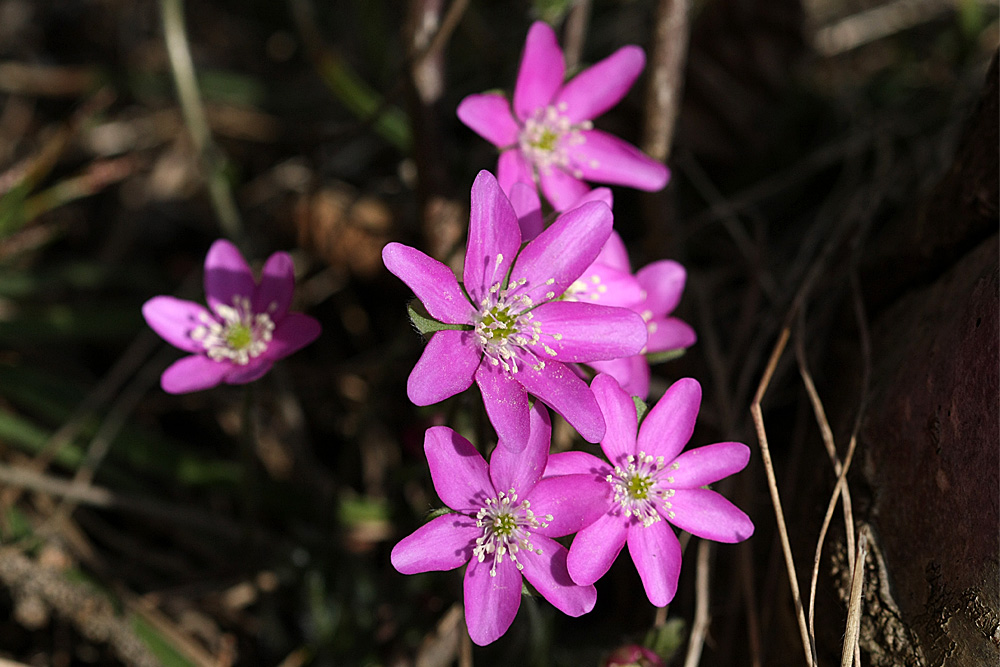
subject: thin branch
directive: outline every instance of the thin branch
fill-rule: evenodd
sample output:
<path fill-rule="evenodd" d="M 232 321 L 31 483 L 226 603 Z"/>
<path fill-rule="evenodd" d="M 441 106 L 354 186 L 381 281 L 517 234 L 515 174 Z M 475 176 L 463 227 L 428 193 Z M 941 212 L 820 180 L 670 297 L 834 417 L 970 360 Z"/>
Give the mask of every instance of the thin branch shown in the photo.
<path fill-rule="evenodd" d="M 656 160 L 665 161 L 670 154 L 676 122 L 682 97 L 684 69 L 686 61 L 689 33 L 689 0 L 659 0 L 654 21 L 654 41 L 650 58 L 650 82 L 646 102 L 644 136 L 642 147 L 644 151 Z"/>
<path fill-rule="evenodd" d="M 565 22 L 563 43 L 567 71 L 571 71 L 577 68 L 581 59 L 591 11 L 591 0 L 576 0 L 571 7 Z"/>
<path fill-rule="evenodd" d="M 695 667 L 699 664 L 705 640 L 711 620 L 709 607 L 710 597 L 710 571 L 711 541 L 705 539 L 701 539 L 698 546 L 696 570 L 696 598 L 695 613 L 690 636 L 687 654 L 685 658 L 684 667 Z"/>
<path fill-rule="evenodd" d="M 844 638 L 841 667 L 849 667 L 855 660 L 857 656 L 857 647 L 859 635 L 862 603 L 862 594 L 864 580 L 865 564 L 868 548 L 868 540 L 869 536 L 867 530 L 862 529 L 859 535 L 856 558 L 854 564 L 854 573 L 852 582 L 847 629 Z"/>

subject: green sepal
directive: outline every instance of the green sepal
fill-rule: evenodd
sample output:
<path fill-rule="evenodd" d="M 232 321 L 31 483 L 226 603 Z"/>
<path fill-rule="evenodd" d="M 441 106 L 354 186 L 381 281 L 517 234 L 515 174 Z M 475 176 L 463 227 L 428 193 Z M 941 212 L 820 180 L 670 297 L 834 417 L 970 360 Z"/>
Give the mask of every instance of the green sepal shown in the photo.
<path fill-rule="evenodd" d="M 632 396 L 635 405 L 637 416 L 637 422 L 640 423 L 647 412 L 648 412 L 649 408 L 648 404 L 642 399 L 637 396 Z"/>
<path fill-rule="evenodd" d="M 680 618 L 673 618 L 668 620 L 661 626 L 652 628 L 647 634 L 643 643 L 645 647 L 651 650 L 668 662 L 683 644 L 685 640 L 685 621 Z"/>
<path fill-rule="evenodd" d="M 439 517 L 449 514 L 458 514 L 450 508 L 446 507 L 442 507 L 437 509 L 432 510 L 427 514 L 426 521 L 430 521 Z"/>
<path fill-rule="evenodd" d="M 418 313 L 410 301 L 407 305 L 407 310 L 410 320 L 414 327 L 420 334 L 425 335 L 443 330 L 470 330 L 471 326 L 468 325 L 444 323 Z"/>
<path fill-rule="evenodd" d="M 686 352 L 686 348 L 678 348 L 645 355 L 649 364 L 658 364 L 673 360 L 682 357 Z"/>

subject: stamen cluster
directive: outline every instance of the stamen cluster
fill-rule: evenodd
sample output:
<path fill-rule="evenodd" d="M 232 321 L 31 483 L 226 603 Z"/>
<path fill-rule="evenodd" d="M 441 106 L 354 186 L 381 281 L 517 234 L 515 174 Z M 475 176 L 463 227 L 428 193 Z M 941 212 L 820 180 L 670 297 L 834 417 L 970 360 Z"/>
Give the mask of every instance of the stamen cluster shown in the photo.
<path fill-rule="evenodd" d="M 488 498 L 476 516 L 476 526 L 483 529 L 483 534 L 475 540 L 476 545 L 473 550 L 473 555 L 481 564 L 488 556 L 493 555 L 493 562 L 490 572 L 490 577 L 495 577 L 497 564 L 502 562 L 506 554 L 519 570 L 523 570 L 523 565 L 517 558 L 518 551 L 529 550 L 541 556 L 542 550 L 534 546 L 530 540 L 532 530 L 548 526 L 548 522 L 553 520 L 551 513 L 539 520 L 531 509 L 528 499 L 517 503 L 517 494 L 512 487 L 507 493 L 501 492 L 494 498 Z"/>
<path fill-rule="evenodd" d="M 567 106 L 564 102 L 537 109 L 532 116 L 525 120 L 518 137 L 518 144 L 523 155 L 541 172 L 546 172 L 554 166 L 568 171 L 576 178 L 584 178 L 580 169 L 571 168 L 572 149 L 585 143 L 585 138 L 581 131 L 593 129 L 593 123 L 588 120 L 573 124 L 565 114 Z"/>
<path fill-rule="evenodd" d="M 199 319 L 203 324 L 193 329 L 190 335 L 192 339 L 202 344 L 208 357 L 216 361 L 227 360 L 240 365 L 247 365 L 250 360 L 264 353 L 273 337 L 275 326 L 270 314 L 277 309 L 277 304 L 273 302 L 265 313 L 254 313 L 248 297 L 235 295 L 232 307 L 221 303 L 214 308 L 214 316 L 206 311 L 200 312 Z"/>
<path fill-rule="evenodd" d="M 664 470 L 675 471 L 680 465 L 675 461 L 666 467 L 663 455 L 655 457 L 641 451 L 636 455 L 627 455 L 627 464 L 624 469 L 620 466 L 616 466 L 613 473 L 607 475 L 606 480 L 611 484 L 614 494 L 614 500 L 619 503 L 626 517 L 635 517 L 648 527 L 661 519 L 658 507 L 663 507 L 670 519 L 675 517 L 670 500 L 676 492 L 668 486 L 674 483 L 674 478 L 664 474 Z"/>

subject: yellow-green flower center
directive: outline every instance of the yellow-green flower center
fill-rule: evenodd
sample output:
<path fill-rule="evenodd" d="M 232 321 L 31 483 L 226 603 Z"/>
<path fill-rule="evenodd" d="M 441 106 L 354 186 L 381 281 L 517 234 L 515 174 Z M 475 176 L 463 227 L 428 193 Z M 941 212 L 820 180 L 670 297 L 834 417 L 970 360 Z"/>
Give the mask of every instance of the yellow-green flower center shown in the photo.
<path fill-rule="evenodd" d="M 248 347 L 253 341 L 253 333 L 250 327 L 240 323 L 235 323 L 226 328 L 224 337 L 229 347 L 234 350 L 242 350 Z"/>
<path fill-rule="evenodd" d="M 263 353 L 272 339 L 275 326 L 270 314 L 277 310 L 277 303 L 272 303 L 267 312 L 254 313 L 249 298 L 237 295 L 233 299 L 233 305 L 217 304 L 211 313 L 205 311 L 200 315 L 201 324 L 193 329 L 190 334 L 192 339 L 201 343 L 207 356 L 216 361 L 227 361 L 240 365 L 245 365 Z"/>
<path fill-rule="evenodd" d="M 523 565 L 518 561 L 517 555 L 522 550 L 529 550 L 541 555 L 541 550 L 534 547 L 530 540 L 531 530 L 547 526 L 553 519 L 552 515 L 537 517 L 531 509 L 529 501 L 525 500 L 519 503 L 515 490 L 511 488 L 507 493 L 501 492 L 494 498 L 486 499 L 485 504 L 476 515 L 476 525 L 483 529 L 483 534 L 476 539 L 472 554 L 481 564 L 488 557 L 494 558 L 489 575 L 496 576 L 497 565 L 503 561 L 505 555 L 513 562 L 518 570 L 523 569 Z"/>
<path fill-rule="evenodd" d="M 626 517 L 634 517 L 648 527 L 661 519 L 661 514 L 673 519 L 674 513 L 670 499 L 676 494 L 672 487 L 674 483 L 673 471 L 679 469 L 676 461 L 666 466 L 663 457 L 654 457 L 641 451 L 636 455 L 628 455 L 625 466 L 616 466 L 613 473 L 606 476 L 613 489 L 615 501 L 619 503 Z"/>
<path fill-rule="evenodd" d="M 644 500 L 648 498 L 650 488 L 654 485 L 654 481 L 649 477 L 637 474 L 632 476 L 628 481 L 628 493 L 633 499 Z"/>

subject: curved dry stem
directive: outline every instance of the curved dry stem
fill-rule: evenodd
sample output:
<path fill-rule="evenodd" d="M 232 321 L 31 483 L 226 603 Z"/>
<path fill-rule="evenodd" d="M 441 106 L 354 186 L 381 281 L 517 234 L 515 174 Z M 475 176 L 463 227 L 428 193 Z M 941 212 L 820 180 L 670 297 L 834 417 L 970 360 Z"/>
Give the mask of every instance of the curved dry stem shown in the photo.
<path fill-rule="evenodd" d="M 685 658 L 684 667 L 697 667 L 708 631 L 711 622 L 709 610 L 710 586 L 710 560 L 712 543 L 708 540 L 700 539 L 698 547 L 696 570 L 696 597 L 695 614 L 692 626 L 687 653 Z"/>

